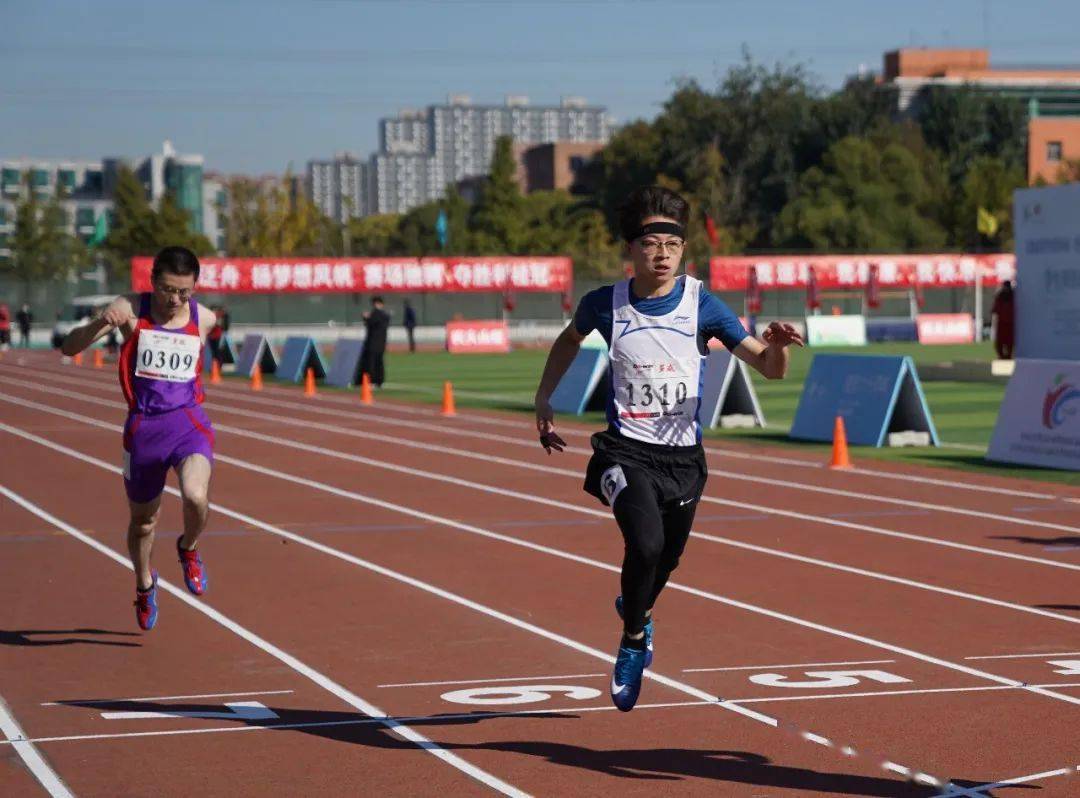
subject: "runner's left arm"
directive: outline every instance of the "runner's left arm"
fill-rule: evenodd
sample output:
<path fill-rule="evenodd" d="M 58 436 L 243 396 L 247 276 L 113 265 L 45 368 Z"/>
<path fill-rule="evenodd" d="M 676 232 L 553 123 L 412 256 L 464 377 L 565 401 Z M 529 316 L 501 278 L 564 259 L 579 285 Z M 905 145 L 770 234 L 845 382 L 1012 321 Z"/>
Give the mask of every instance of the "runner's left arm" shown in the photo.
<path fill-rule="evenodd" d="M 199 328 L 200 336 L 203 342 L 206 341 L 208 333 L 213 329 L 217 322 L 217 314 L 212 310 L 204 306 L 200 303 L 198 306 Z"/>
<path fill-rule="evenodd" d="M 792 325 L 773 321 L 762 335 L 763 343 L 748 333 L 737 316 L 717 297 L 703 290 L 699 311 L 700 325 L 705 338 L 716 337 L 736 356 L 751 366 L 768 379 L 782 379 L 786 376 L 789 358 L 787 348 L 791 343 L 803 347 L 803 338 Z"/>

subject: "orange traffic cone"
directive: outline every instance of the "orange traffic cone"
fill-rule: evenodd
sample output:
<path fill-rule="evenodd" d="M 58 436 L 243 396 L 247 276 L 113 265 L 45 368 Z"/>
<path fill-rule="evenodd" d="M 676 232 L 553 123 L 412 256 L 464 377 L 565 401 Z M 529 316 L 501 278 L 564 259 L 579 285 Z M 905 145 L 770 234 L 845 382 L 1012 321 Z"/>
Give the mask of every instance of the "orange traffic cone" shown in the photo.
<path fill-rule="evenodd" d="M 371 385 L 369 375 L 365 372 L 361 375 L 360 394 L 360 401 L 362 404 L 369 405 L 373 404 L 373 398 Z"/>
<path fill-rule="evenodd" d="M 220 384 L 222 381 L 220 363 L 215 358 L 211 362 L 210 384 Z"/>
<path fill-rule="evenodd" d="M 306 372 L 304 391 L 304 395 L 310 397 L 316 396 L 316 385 L 314 369 L 309 367 Z"/>
<path fill-rule="evenodd" d="M 834 429 L 832 457 L 829 467 L 833 469 L 847 469 L 852 467 L 849 455 L 846 437 L 846 432 L 843 417 L 838 415 L 835 420 Z"/>
<path fill-rule="evenodd" d="M 447 380 L 444 385 L 442 404 L 442 408 L 441 412 L 443 416 L 455 416 L 456 414 L 452 383 Z"/>
<path fill-rule="evenodd" d="M 75 366 L 82 366 L 82 356 L 81 352 L 72 356 L 72 361 Z"/>
<path fill-rule="evenodd" d="M 99 369 L 104 367 L 104 351 L 99 348 L 95 348 L 93 351 L 92 363 L 94 368 L 98 368 Z"/>
<path fill-rule="evenodd" d="M 251 378 L 251 382 L 250 386 L 252 391 L 261 391 L 263 388 L 263 383 L 261 371 L 261 367 L 257 364 L 254 368 Z"/>

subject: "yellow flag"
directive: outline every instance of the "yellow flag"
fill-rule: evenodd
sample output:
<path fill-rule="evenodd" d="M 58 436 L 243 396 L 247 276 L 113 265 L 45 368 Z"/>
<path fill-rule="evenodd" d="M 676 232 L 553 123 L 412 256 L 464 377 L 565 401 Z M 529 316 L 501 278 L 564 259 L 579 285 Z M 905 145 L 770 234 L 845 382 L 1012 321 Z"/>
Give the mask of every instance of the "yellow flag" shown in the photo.
<path fill-rule="evenodd" d="M 979 207 L 977 211 L 977 228 L 978 232 L 988 238 L 993 238 L 997 232 L 999 227 L 999 223 L 996 217 L 984 208 Z"/>

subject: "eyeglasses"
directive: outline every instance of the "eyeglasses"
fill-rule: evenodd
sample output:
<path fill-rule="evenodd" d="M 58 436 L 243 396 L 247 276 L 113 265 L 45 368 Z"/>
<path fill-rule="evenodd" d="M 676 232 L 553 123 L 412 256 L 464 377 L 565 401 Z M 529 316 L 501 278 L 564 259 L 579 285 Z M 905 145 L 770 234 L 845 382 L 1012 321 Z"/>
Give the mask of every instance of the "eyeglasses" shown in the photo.
<path fill-rule="evenodd" d="M 645 239 L 640 242 L 640 246 L 643 251 L 648 254 L 653 254 L 659 251 L 669 252 L 673 254 L 677 254 L 685 247 L 685 242 L 680 239 L 672 239 L 665 241 L 661 241 L 654 239 Z"/>
<path fill-rule="evenodd" d="M 162 294 L 175 297 L 182 301 L 189 300 L 193 293 L 193 289 L 179 289 L 168 286 L 155 284 L 154 289 Z"/>

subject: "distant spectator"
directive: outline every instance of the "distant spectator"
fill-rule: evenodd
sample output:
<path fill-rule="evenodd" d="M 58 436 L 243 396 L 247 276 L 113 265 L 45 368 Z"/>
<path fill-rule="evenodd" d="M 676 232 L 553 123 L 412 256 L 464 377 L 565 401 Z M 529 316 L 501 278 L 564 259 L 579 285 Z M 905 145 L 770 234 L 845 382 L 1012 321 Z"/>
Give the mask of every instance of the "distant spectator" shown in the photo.
<path fill-rule="evenodd" d="M 364 314 L 366 333 L 361 358 L 361 372 L 368 375 L 372 385 L 376 387 L 381 387 L 385 378 L 384 358 L 387 340 L 387 334 L 390 322 L 390 316 L 384 309 L 384 304 L 381 296 L 374 296 L 372 300 L 372 310 Z"/>
<path fill-rule="evenodd" d="M 413 354 L 416 350 L 414 331 L 417 324 L 416 313 L 409 300 L 405 300 L 404 305 L 404 315 L 403 324 L 406 330 L 408 340 L 409 350 Z"/>
<path fill-rule="evenodd" d="M 216 318 L 216 322 L 214 326 L 207 335 L 207 343 L 212 359 L 222 363 L 221 344 L 222 338 L 228 329 L 229 323 L 228 312 L 224 306 L 216 306 L 211 309 L 215 312 Z"/>
<path fill-rule="evenodd" d="M 9 307 L 6 303 L 0 303 L 0 351 L 5 350 L 9 347 L 11 338 L 10 336 L 11 324 L 11 319 Z"/>
<path fill-rule="evenodd" d="M 30 348 L 30 333 L 33 321 L 33 316 L 29 304 L 24 303 L 16 315 L 16 319 L 20 333 L 20 346 L 26 348 Z"/>
<path fill-rule="evenodd" d="M 1006 279 L 995 297 L 992 307 L 991 315 L 995 322 L 994 346 L 999 359 L 1012 359 L 1014 344 L 1014 322 L 1015 318 L 1014 297 L 1012 282 Z"/>

